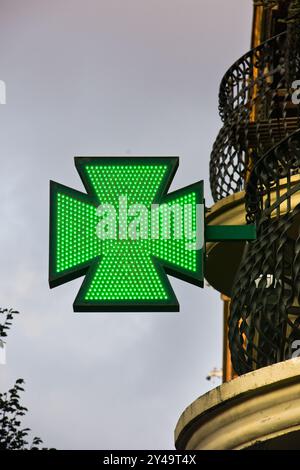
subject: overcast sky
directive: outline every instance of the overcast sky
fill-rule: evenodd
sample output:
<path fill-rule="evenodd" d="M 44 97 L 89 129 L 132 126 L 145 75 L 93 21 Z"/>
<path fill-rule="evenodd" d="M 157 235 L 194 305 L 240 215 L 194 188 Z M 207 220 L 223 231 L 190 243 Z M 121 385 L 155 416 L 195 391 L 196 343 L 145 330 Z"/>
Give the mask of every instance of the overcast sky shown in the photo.
<path fill-rule="evenodd" d="M 7 105 L 0 105 L 0 150 L 1 166 L 0 203 L 1 305 L 18 309 L 23 313 L 15 320 L 8 342 L 6 366 L 0 366 L 0 391 L 9 388 L 17 377 L 26 378 L 26 392 L 22 400 L 30 410 L 24 423 L 49 446 L 63 449 L 174 449 L 173 431 L 181 412 L 193 400 L 214 386 L 204 379 L 213 366 L 222 366 L 222 305 L 218 293 L 209 288 L 201 289 L 175 279 L 170 279 L 181 304 L 180 314 L 73 314 L 72 304 L 80 286 L 82 278 L 49 291 L 48 282 L 48 257 L 49 179 L 83 190 L 73 162 L 74 155 L 180 155 L 180 166 L 171 189 L 176 189 L 202 179 L 206 182 L 207 205 L 211 205 L 208 175 L 209 156 L 214 140 L 221 125 L 217 110 L 218 86 L 223 74 L 236 59 L 249 49 L 252 14 L 252 0 L 0 0 L 0 78 L 7 84 Z"/>

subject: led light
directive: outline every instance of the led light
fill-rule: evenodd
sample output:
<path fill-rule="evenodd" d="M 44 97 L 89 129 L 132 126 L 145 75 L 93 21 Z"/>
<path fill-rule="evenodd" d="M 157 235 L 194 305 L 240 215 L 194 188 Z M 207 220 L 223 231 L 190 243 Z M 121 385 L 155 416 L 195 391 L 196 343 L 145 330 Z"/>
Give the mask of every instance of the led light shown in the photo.
<path fill-rule="evenodd" d="M 87 195 L 55 183 L 51 186 L 51 242 L 50 265 L 50 285 L 54 286 L 74 278 L 89 270 L 73 308 L 78 311 L 133 310 L 178 310 L 178 303 L 162 267 L 177 276 L 201 285 L 203 280 L 202 267 L 202 250 L 189 249 L 190 244 L 196 242 L 197 216 L 197 204 L 203 203 L 203 194 L 202 183 L 198 183 L 188 188 L 166 195 L 165 192 L 174 174 L 178 160 L 174 158 L 77 158 L 76 164 L 88 191 Z M 99 237 L 97 229 L 100 220 L 98 208 L 109 206 L 113 208 L 116 219 L 116 236 L 112 238 Z M 191 229 L 187 234 L 186 225 Z M 153 216 L 154 209 L 159 211 Z"/>

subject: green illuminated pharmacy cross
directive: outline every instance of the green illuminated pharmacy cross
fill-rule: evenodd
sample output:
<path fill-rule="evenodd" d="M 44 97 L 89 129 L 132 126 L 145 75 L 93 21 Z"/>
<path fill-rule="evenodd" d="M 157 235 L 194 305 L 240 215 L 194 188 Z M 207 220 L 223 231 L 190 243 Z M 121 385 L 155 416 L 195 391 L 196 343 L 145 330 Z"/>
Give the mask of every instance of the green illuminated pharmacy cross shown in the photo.
<path fill-rule="evenodd" d="M 50 238 L 49 283 L 53 287 L 84 275 L 84 280 L 73 306 L 76 312 L 168 311 L 179 311 L 179 304 L 167 276 L 169 274 L 202 287 L 204 276 L 205 242 L 221 240 L 253 240 L 255 236 L 255 226 L 205 226 L 204 198 L 202 181 L 171 193 L 168 190 L 178 167 L 179 158 L 175 157 L 75 157 L 75 164 L 86 189 L 83 193 L 54 182 L 50 182 Z M 174 214 L 179 210 L 181 224 L 175 227 L 174 218 L 168 218 L 169 214 Z M 99 237 L 99 227 L 103 229 L 103 221 L 106 227 Z"/>

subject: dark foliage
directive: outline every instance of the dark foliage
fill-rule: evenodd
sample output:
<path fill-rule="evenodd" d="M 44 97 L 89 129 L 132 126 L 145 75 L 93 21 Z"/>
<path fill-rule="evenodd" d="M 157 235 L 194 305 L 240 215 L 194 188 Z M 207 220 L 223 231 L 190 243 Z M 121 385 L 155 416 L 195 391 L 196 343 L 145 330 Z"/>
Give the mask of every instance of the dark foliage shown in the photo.
<path fill-rule="evenodd" d="M 0 393 L 0 450 L 38 450 L 42 441 L 39 437 L 34 437 L 30 445 L 28 441 L 29 428 L 22 428 L 21 420 L 28 410 L 20 404 L 20 393 L 24 391 L 23 387 L 24 383 L 24 379 L 18 379 L 13 387 L 8 392 Z M 3 318 L 0 322 L 0 340 L 7 337 L 7 334 L 12 324 L 12 317 L 20 312 L 10 309 L 4 309 L 0 308 L 0 319 Z"/>
<path fill-rule="evenodd" d="M 19 312 L 12 309 L 4 309 L 0 308 L 0 338 L 2 338 L 7 337 L 7 333 L 10 328 L 12 324 L 12 322 L 13 316 L 19 314 Z"/>
<path fill-rule="evenodd" d="M 24 379 L 18 379 L 13 387 L 7 393 L 0 393 L 0 450 L 14 450 L 37 449 L 42 442 L 41 438 L 34 437 L 30 446 L 29 447 L 28 436 L 30 429 L 21 427 L 21 420 L 28 410 L 20 404 L 20 392 L 24 391 L 23 387 L 24 383 Z"/>

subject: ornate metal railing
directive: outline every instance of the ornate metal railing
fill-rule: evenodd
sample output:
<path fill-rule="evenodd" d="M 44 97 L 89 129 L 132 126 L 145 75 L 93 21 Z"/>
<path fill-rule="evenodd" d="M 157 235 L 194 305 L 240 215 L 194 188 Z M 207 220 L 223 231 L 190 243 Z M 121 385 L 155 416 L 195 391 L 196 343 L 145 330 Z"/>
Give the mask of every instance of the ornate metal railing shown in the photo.
<path fill-rule="evenodd" d="M 300 80 L 300 18 L 291 16 L 286 19 L 286 31 L 270 39 L 241 57 L 228 71 L 221 82 L 219 98 L 219 109 L 223 124 L 212 151 L 210 165 L 210 180 L 212 193 L 215 201 L 245 189 L 245 217 L 247 223 L 257 223 L 257 240 L 247 245 L 233 288 L 229 326 L 229 339 L 232 361 L 235 371 L 240 374 L 290 358 L 296 343 L 300 338 L 300 105 L 292 101 L 293 80 Z"/>
<path fill-rule="evenodd" d="M 211 156 L 210 167 L 210 180 L 213 197 L 216 201 L 244 189 L 245 183 L 253 165 L 263 154 L 299 127 L 300 117 L 299 106 L 292 104 L 291 71 L 291 59 L 287 68 L 287 47 L 288 37 L 286 33 L 281 33 L 247 53 L 231 67 L 225 75 L 221 83 L 219 97 L 219 111 L 224 124 L 215 142 Z M 299 57 L 299 50 L 294 56 Z"/>
<path fill-rule="evenodd" d="M 222 120 L 231 119 L 235 111 L 240 115 L 249 116 L 256 99 L 263 95 L 261 87 L 266 85 L 269 92 L 269 86 L 274 80 L 276 74 L 282 75 L 284 63 L 281 61 L 281 57 L 285 55 L 286 33 L 284 32 L 266 41 L 245 54 L 231 66 L 224 76 L 221 82 L 219 94 L 219 110 Z M 257 91 L 254 90 L 257 86 Z"/>
<path fill-rule="evenodd" d="M 257 240 L 247 246 L 233 289 L 229 330 L 230 344 L 233 364 L 236 372 L 240 374 L 287 359 L 292 357 L 294 342 L 300 339 L 300 176 L 300 129 L 264 155 L 255 165 L 246 187 L 246 208 L 248 221 L 257 223 Z"/>

